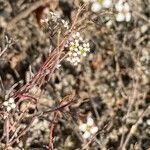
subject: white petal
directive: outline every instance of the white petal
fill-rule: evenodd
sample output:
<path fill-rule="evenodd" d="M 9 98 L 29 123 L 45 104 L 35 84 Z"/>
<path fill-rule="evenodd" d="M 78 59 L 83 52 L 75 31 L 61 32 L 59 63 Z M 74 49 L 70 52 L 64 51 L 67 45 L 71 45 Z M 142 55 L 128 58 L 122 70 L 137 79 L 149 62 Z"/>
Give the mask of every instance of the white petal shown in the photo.
<path fill-rule="evenodd" d="M 89 126 L 93 126 L 94 124 L 94 122 L 92 118 L 90 117 L 88 117 L 87 120 L 87 125 Z"/>
<path fill-rule="evenodd" d="M 111 6 L 112 2 L 112 0 L 103 0 L 103 7 L 108 8 Z"/>
<path fill-rule="evenodd" d="M 74 51 L 77 52 L 78 50 L 78 48 L 74 48 Z"/>
<path fill-rule="evenodd" d="M 125 17 L 123 13 L 118 13 L 116 16 L 116 21 L 120 22 L 124 21 Z"/>
<path fill-rule="evenodd" d="M 76 54 L 81 55 L 81 52 L 79 51 L 76 52 L 78 53 Z"/>
<path fill-rule="evenodd" d="M 93 135 L 94 134 L 98 131 L 98 127 L 95 126 L 91 128 L 90 131 Z"/>
<path fill-rule="evenodd" d="M 7 108 L 8 113 L 11 109 L 11 107 L 9 105 Z"/>
<path fill-rule="evenodd" d="M 111 27 L 113 23 L 112 20 L 109 20 L 106 24 L 107 27 Z"/>
<path fill-rule="evenodd" d="M 74 34 L 73 33 L 72 38 L 76 38 L 76 34 Z"/>
<path fill-rule="evenodd" d="M 13 109 L 16 108 L 16 104 L 14 103 L 12 104 L 11 105 L 12 110 Z"/>
<path fill-rule="evenodd" d="M 91 9 L 93 12 L 97 12 L 101 10 L 102 6 L 101 7 L 100 3 L 96 2 L 94 2 L 91 7 Z"/>
<path fill-rule="evenodd" d="M 70 62 L 73 63 L 77 62 L 76 61 L 75 57 L 71 56 L 70 58 Z"/>
<path fill-rule="evenodd" d="M 83 46 L 79 46 L 80 51 L 82 48 L 83 50 Z"/>
<path fill-rule="evenodd" d="M 87 48 L 87 51 L 90 51 L 90 48 Z"/>
<path fill-rule="evenodd" d="M 125 17 L 127 22 L 129 22 L 131 19 L 131 13 L 129 13 L 131 12 L 127 13 Z"/>
<path fill-rule="evenodd" d="M 79 44 L 79 40 L 75 40 L 75 44 L 78 45 Z"/>
<path fill-rule="evenodd" d="M 73 51 L 75 49 L 72 47 L 70 47 L 69 50 Z"/>
<path fill-rule="evenodd" d="M 124 10 L 125 12 L 129 12 L 130 8 L 128 3 L 125 3 L 124 6 Z"/>
<path fill-rule="evenodd" d="M 123 4 L 119 2 L 115 5 L 115 7 L 118 12 L 122 12 L 123 8 Z"/>
<path fill-rule="evenodd" d="M 10 102 L 8 103 L 14 103 L 14 98 L 10 98 L 8 101 Z"/>
<path fill-rule="evenodd" d="M 87 44 L 85 43 L 83 43 L 83 47 L 87 47 Z"/>
<path fill-rule="evenodd" d="M 90 45 L 89 43 L 86 44 L 88 48 Z"/>
<path fill-rule="evenodd" d="M 70 61 L 70 58 L 68 57 L 65 59 L 68 61 Z"/>
<path fill-rule="evenodd" d="M 87 124 L 83 124 L 79 125 L 79 130 L 85 132 L 87 129 Z"/>
<path fill-rule="evenodd" d="M 80 37 L 80 33 L 78 32 L 76 32 L 76 36 L 79 37 Z"/>
<path fill-rule="evenodd" d="M 70 45 L 74 45 L 74 42 L 70 42 Z"/>
<path fill-rule="evenodd" d="M 86 131 L 83 135 L 83 138 L 86 139 L 90 137 L 91 136 L 90 132 Z"/>
<path fill-rule="evenodd" d="M 150 127 L 150 119 L 149 119 L 146 121 L 147 125 L 149 125 Z"/>
<path fill-rule="evenodd" d="M 72 54 L 75 58 L 77 55 L 77 53 L 72 53 Z"/>
<path fill-rule="evenodd" d="M 85 53 L 86 52 L 89 51 L 89 48 L 84 48 Z"/>
<path fill-rule="evenodd" d="M 5 101 L 3 104 L 4 106 L 8 106 L 8 101 Z"/>
<path fill-rule="evenodd" d="M 80 58 L 78 58 L 76 60 L 78 64 L 80 62 Z"/>
<path fill-rule="evenodd" d="M 75 67 L 78 63 L 76 62 L 74 62 Z"/>

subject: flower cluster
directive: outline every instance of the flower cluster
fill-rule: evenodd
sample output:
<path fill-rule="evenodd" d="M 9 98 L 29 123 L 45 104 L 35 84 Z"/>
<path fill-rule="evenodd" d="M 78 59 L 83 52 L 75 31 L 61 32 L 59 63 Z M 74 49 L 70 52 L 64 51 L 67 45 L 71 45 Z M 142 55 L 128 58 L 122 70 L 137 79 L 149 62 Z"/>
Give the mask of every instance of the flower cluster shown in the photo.
<path fill-rule="evenodd" d="M 116 21 L 120 22 L 124 21 L 129 22 L 131 19 L 131 14 L 129 4 L 125 1 L 127 0 L 120 0 L 116 3 L 115 7 L 118 12 L 116 16 Z"/>
<path fill-rule="evenodd" d="M 94 125 L 94 122 L 92 118 L 91 117 L 87 117 L 87 122 L 85 123 L 81 123 L 79 126 L 79 130 L 83 133 L 82 136 L 84 139 L 88 139 L 89 138 L 93 135 L 98 131 L 98 127 Z"/>
<path fill-rule="evenodd" d="M 65 29 L 69 29 L 69 27 L 68 22 L 63 19 L 57 14 L 53 12 L 49 12 L 49 13 L 46 18 L 41 20 L 43 24 L 44 23 L 50 24 L 49 23 L 49 21 L 53 21 L 54 23 L 58 23 L 58 24 L 63 26 Z"/>
<path fill-rule="evenodd" d="M 102 8 L 110 8 L 112 4 L 112 0 L 97 0 L 93 2 L 91 6 L 91 11 L 95 12 L 99 12 Z"/>
<path fill-rule="evenodd" d="M 65 46 L 65 47 L 69 49 L 68 56 L 66 60 L 73 64 L 74 65 L 76 65 L 81 61 L 82 57 L 85 57 L 88 51 L 89 52 L 90 50 L 89 43 L 83 40 L 83 38 L 81 37 L 79 32 L 77 32 L 72 35 L 72 36 L 67 42 Z"/>
<path fill-rule="evenodd" d="M 13 98 L 11 98 L 9 99 L 3 103 L 3 106 L 6 108 L 7 112 L 10 112 L 11 110 L 16 108 L 16 106 L 15 102 Z"/>

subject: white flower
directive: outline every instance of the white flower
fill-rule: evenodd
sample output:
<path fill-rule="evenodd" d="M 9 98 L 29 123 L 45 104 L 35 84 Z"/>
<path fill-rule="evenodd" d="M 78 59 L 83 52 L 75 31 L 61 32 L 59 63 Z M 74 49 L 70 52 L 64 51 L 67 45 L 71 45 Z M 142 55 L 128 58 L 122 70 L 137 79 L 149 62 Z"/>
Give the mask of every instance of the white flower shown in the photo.
<path fill-rule="evenodd" d="M 103 3 L 102 4 L 104 8 L 110 8 L 112 4 L 112 0 L 103 0 Z"/>
<path fill-rule="evenodd" d="M 115 7 L 118 12 L 118 14 L 116 16 L 116 21 L 120 22 L 124 21 L 129 22 L 131 19 L 131 14 L 129 5 L 126 1 L 122 0 L 120 0 L 116 3 Z"/>
<path fill-rule="evenodd" d="M 123 10 L 123 2 L 124 1 L 120 0 L 115 4 L 115 7 L 118 12 L 122 12 Z"/>
<path fill-rule="evenodd" d="M 91 11 L 96 12 L 94 13 L 98 12 L 103 8 L 110 8 L 112 4 L 112 0 L 102 0 L 101 2 L 97 1 L 93 2 L 91 6 Z"/>
<path fill-rule="evenodd" d="M 79 130 L 84 133 L 82 135 L 84 139 L 88 139 L 89 138 L 93 135 L 98 131 L 98 127 L 94 125 L 94 122 L 92 118 L 91 117 L 87 117 L 87 122 L 85 123 L 80 124 L 79 126 Z"/>
<path fill-rule="evenodd" d="M 116 21 L 121 22 L 125 20 L 125 18 L 124 14 L 120 13 L 119 12 L 116 16 Z"/>
<path fill-rule="evenodd" d="M 91 10 L 94 12 L 99 12 L 100 11 L 102 7 L 100 3 L 98 2 L 94 2 L 91 7 Z"/>
<path fill-rule="evenodd" d="M 77 33 L 74 33 L 70 39 L 68 41 L 65 46 L 67 49 L 68 47 L 69 52 L 68 53 L 68 57 L 69 58 L 65 59 L 71 63 L 76 66 L 80 62 L 81 58 L 86 56 L 86 53 L 90 51 L 90 46 L 88 42 L 84 41 L 79 32 L 75 32 Z"/>
<path fill-rule="evenodd" d="M 16 106 L 15 102 L 13 98 L 10 98 L 10 99 L 4 102 L 3 105 L 4 107 L 5 105 L 6 109 L 8 112 L 12 110 L 10 109 L 15 109 L 16 107 Z"/>

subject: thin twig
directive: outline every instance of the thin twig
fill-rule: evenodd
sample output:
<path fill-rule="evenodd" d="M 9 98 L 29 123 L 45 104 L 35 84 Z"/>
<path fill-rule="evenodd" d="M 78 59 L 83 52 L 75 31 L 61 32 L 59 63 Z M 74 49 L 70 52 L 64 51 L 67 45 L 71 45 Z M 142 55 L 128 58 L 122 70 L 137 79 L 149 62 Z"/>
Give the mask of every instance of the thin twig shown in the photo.
<path fill-rule="evenodd" d="M 54 113 L 54 117 L 52 121 L 51 127 L 50 128 L 50 132 L 49 145 L 49 149 L 52 150 L 53 150 L 53 132 L 55 125 L 55 123 L 58 117 L 59 113 L 59 111 L 58 111 Z"/>
<path fill-rule="evenodd" d="M 138 126 L 140 122 L 144 116 L 148 111 L 150 108 L 150 106 L 148 106 L 141 114 L 139 118 L 135 124 L 133 125 L 132 126 L 128 135 L 127 136 L 125 141 L 122 147 L 122 150 L 126 150 L 126 147 L 133 134 L 135 133 Z"/>

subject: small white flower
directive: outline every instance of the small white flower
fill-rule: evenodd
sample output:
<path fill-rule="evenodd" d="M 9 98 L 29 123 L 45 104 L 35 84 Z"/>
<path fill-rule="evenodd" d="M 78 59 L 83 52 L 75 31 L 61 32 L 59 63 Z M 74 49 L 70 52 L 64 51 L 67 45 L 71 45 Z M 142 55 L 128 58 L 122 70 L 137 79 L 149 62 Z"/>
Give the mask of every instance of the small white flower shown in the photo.
<path fill-rule="evenodd" d="M 10 99 L 4 102 L 3 105 L 4 107 L 5 105 L 6 109 L 8 112 L 11 111 L 11 110 L 16 108 L 16 104 L 15 103 L 14 98 L 10 98 Z"/>
<path fill-rule="evenodd" d="M 116 16 L 116 21 L 120 22 L 124 21 L 125 17 L 124 14 L 120 13 L 119 12 Z"/>
<path fill-rule="evenodd" d="M 90 51 L 90 47 L 88 46 L 90 46 L 88 42 L 84 41 L 82 37 L 81 37 L 79 32 L 75 32 L 77 33 L 74 33 L 65 46 L 69 50 L 68 55 L 69 58 L 65 59 L 74 65 L 76 66 L 81 60 L 81 57 L 85 57 L 87 55 L 86 53 Z"/>
<path fill-rule="evenodd" d="M 91 7 L 91 11 L 95 12 L 95 13 L 100 11 L 102 7 L 102 5 L 98 2 L 94 2 Z"/>
<path fill-rule="evenodd" d="M 116 16 L 116 21 L 120 22 L 124 21 L 129 22 L 131 19 L 131 14 L 129 4 L 124 0 L 120 0 L 116 3 L 115 7 L 118 12 L 118 14 Z"/>
<path fill-rule="evenodd" d="M 110 8 L 112 4 L 112 0 L 104 0 L 100 1 L 96 1 L 92 3 L 91 7 L 91 11 L 96 12 L 94 13 L 98 12 L 103 8 Z"/>
<path fill-rule="evenodd" d="M 103 3 L 102 4 L 104 8 L 110 8 L 112 4 L 112 0 L 103 0 Z"/>
<path fill-rule="evenodd" d="M 94 122 L 92 118 L 91 117 L 87 117 L 87 122 L 85 123 L 80 124 L 79 126 L 79 130 L 84 133 L 82 135 L 84 139 L 88 139 L 89 138 L 93 135 L 98 131 L 98 127 L 94 125 Z"/>

